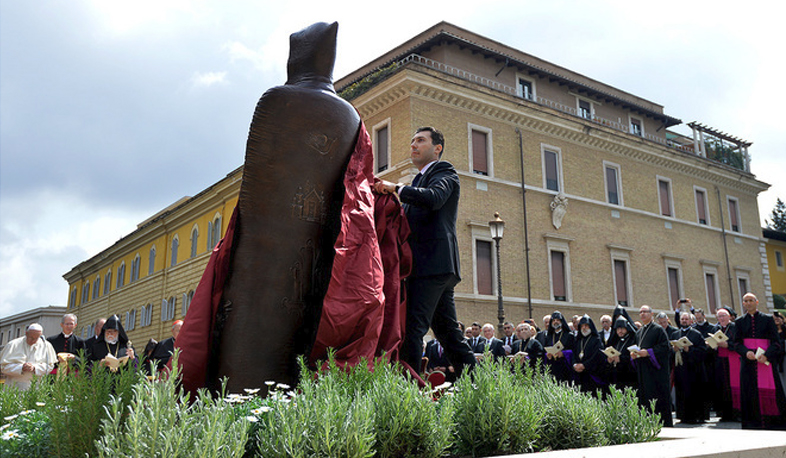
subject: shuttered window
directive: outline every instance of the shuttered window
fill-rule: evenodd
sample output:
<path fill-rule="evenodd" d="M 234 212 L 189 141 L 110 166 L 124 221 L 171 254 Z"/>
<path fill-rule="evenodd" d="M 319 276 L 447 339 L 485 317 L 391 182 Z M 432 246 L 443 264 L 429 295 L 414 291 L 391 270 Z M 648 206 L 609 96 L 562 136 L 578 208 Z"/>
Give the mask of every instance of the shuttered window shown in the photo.
<path fill-rule="evenodd" d="M 487 133 L 476 130 L 472 130 L 472 146 L 473 168 L 473 172 L 478 174 L 485 175 L 489 174 L 488 166 Z"/>
<path fill-rule="evenodd" d="M 557 153 L 552 151 L 544 151 L 545 174 L 546 182 L 546 188 L 550 190 L 559 192 L 559 183 L 558 160 Z"/>
<path fill-rule="evenodd" d="M 551 251 L 551 255 L 552 289 L 553 289 L 552 293 L 555 301 L 567 301 L 565 267 L 565 253 L 560 251 Z"/>
<path fill-rule="evenodd" d="M 671 195 L 670 182 L 665 180 L 659 180 L 659 194 L 661 213 L 664 216 L 674 216 L 671 208 Z"/>
<path fill-rule="evenodd" d="M 491 295 L 493 294 L 492 276 L 492 253 L 491 242 L 480 240 L 476 240 L 476 260 L 477 286 L 478 294 Z"/>
<path fill-rule="evenodd" d="M 617 300 L 617 304 L 624 306 L 629 306 L 629 301 L 627 283 L 627 269 L 626 262 L 622 260 L 614 260 L 614 268 L 616 292 Z"/>
<path fill-rule="evenodd" d="M 388 159 L 389 148 L 388 141 L 388 127 L 386 126 L 376 131 L 376 155 L 377 173 L 387 170 L 389 166 Z"/>
<path fill-rule="evenodd" d="M 698 220 L 699 224 L 703 224 L 704 225 L 708 224 L 707 219 L 707 213 L 706 196 L 704 191 L 700 190 L 696 190 L 696 203 Z"/>

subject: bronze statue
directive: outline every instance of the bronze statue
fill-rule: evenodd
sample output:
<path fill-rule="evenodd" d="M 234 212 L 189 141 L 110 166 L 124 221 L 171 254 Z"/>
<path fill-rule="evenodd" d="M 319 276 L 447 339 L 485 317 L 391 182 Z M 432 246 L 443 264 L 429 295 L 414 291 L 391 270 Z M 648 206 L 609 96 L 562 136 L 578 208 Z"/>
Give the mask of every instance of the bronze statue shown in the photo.
<path fill-rule="evenodd" d="M 342 178 L 361 125 L 359 115 L 351 105 L 336 95 L 332 82 L 338 24 L 317 23 L 290 36 L 287 84 L 269 89 L 258 101 L 249 133 L 228 275 L 213 329 L 213 346 L 207 378 L 213 389 L 221 378 L 227 375 L 231 392 L 258 387 L 266 380 L 294 384 L 297 378 L 296 356 L 310 352 L 319 320 L 322 300 L 328 287 L 334 253 L 333 246 L 340 228 L 339 218 L 344 192 Z"/>

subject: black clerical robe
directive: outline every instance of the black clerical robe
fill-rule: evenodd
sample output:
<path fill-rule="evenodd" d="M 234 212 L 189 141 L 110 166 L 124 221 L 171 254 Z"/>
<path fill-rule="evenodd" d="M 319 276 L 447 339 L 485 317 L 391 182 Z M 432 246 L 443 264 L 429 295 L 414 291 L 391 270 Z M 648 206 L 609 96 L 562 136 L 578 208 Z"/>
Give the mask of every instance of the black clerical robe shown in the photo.
<path fill-rule="evenodd" d="M 150 357 L 151 361 L 151 367 L 155 367 L 156 371 L 163 369 L 169 361 L 174 352 L 175 337 L 170 337 L 157 343 Z"/>
<path fill-rule="evenodd" d="M 90 351 L 89 361 L 94 362 L 101 361 L 110 353 L 114 356 L 119 359 L 126 356 L 127 348 L 126 344 L 122 341 L 112 344 L 108 343 L 102 339 L 99 339 L 94 342 Z M 133 359 L 136 360 L 136 353 Z"/>
<path fill-rule="evenodd" d="M 544 348 L 554 346 L 557 342 L 561 342 L 564 348 L 562 357 L 546 358 L 545 362 L 551 373 L 558 381 L 573 381 L 573 369 L 572 371 L 573 357 L 574 337 L 569 331 L 564 329 L 557 333 L 552 330 L 546 336 Z"/>
<path fill-rule="evenodd" d="M 676 416 L 684 423 L 691 424 L 702 423 L 705 419 L 705 408 L 706 384 L 705 359 L 707 347 L 702 334 L 696 329 L 689 327 L 681 329 L 675 337 L 679 338 L 686 337 L 693 344 L 683 351 L 679 351 L 674 371 L 674 379 L 676 399 Z"/>
<path fill-rule="evenodd" d="M 621 390 L 627 387 L 635 388 L 637 384 L 637 375 L 636 370 L 632 363 L 630 352 L 628 348 L 636 344 L 636 337 L 634 333 L 629 333 L 623 338 L 617 337 L 614 342 L 613 348 L 620 352 L 619 358 L 619 362 L 609 362 L 607 357 L 607 379 L 610 384 Z"/>
<path fill-rule="evenodd" d="M 648 357 L 638 357 L 634 360 L 638 378 L 638 392 L 640 404 L 649 409 L 651 400 L 656 400 L 655 410 L 661 417 L 664 426 L 671 427 L 673 423 L 671 414 L 670 397 L 670 372 L 669 363 L 671 351 L 671 344 L 664 328 L 655 323 L 651 322 L 643 326 L 636 333 L 636 343 L 643 350 L 647 350 Z"/>
<path fill-rule="evenodd" d="M 48 337 L 47 340 L 53 347 L 56 353 L 68 353 L 78 355 L 80 350 L 83 350 L 84 346 L 84 341 L 73 333 L 67 338 L 62 332 L 57 335 Z"/>
<path fill-rule="evenodd" d="M 600 337 L 594 333 L 584 337 L 580 332 L 574 342 L 573 353 L 573 364 L 581 364 L 585 367 L 583 371 L 575 373 L 576 380 L 582 392 L 596 394 L 596 391 L 605 387 L 605 384 L 601 377 L 605 367 L 605 357 L 602 351 Z"/>
<path fill-rule="evenodd" d="M 725 327 L 718 325 L 716 329 L 723 332 L 729 339 L 727 342 L 728 348 L 719 347 L 715 352 L 716 354 L 715 360 L 715 369 L 712 374 L 713 388 L 712 393 L 714 397 L 713 403 L 717 415 L 720 416 L 720 420 L 726 422 L 737 420 L 732 401 L 731 376 L 739 378 L 738 373 L 730 374 L 730 358 L 740 358 L 733 349 L 733 341 L 732 337 L 736 327 L 732 321 Z"/>
<path fill-rule="evenodd" d="M 772 363 L 768 366 L 760 363 L 755 360 L 749 360 L 747 356 L 748 352 L 756 353 L 758 348 L 766 349 L 764 354 L 768 361 L 775 360 L 780 350 L 780 341 L 775 323 L 771 315 L 765 314 L 757 311 L 753 316 L 747 313 L 735 320 L 734 349 L 740 356 L 740 412 L 743 429 L 758 429 L 764 427 L 765 416 L 768 422 L 778 418 L 780 414 L 778 404 L 783 404 L 783 390 L 780 379 L 772 369 Z"/>
<path fill-rule="evenodd" d="M 523 352 L 527 354 L 527 362 L 532 368 L 542 364 L 544 351 L 542 344 L 534 338 L 530 338 L 525 340 L 518 340 L 514 341 L 512 346 L 511 355 L 514 355 L 520 352 Z"/>

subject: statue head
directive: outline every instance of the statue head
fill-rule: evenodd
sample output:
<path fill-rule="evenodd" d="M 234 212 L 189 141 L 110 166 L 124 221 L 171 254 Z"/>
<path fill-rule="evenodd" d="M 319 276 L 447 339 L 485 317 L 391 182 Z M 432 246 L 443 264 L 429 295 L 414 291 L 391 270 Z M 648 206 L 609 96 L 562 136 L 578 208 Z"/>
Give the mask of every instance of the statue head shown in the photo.
<path fill-rule="evenodd" d="M 332 76 L 336 54 L 336 42 L 338 23 L 334 22 L 330 24 L 321 22 L 312 25 L 300 31 L 290 35 L 290 53 L 287 65 L 288 78 L 286 84 L 307 83 L 316 83 L 320 85 L 327 85 L 332 91 Z"/>

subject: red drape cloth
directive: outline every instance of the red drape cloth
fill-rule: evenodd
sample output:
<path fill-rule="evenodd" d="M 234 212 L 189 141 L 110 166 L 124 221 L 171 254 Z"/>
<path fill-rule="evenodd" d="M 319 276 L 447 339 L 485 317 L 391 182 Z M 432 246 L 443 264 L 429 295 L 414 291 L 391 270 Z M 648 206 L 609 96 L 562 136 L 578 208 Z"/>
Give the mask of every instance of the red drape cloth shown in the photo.
<path fill-rule="evenodd" d="M 398 361 L 398 351 L 403 338 L 406 313 L 403 279 L 410 273 L 412 258 L 406 239 L 409 234 L 409 227 L 401 206 L 396 197 L 390 195 L 380 196 L 372 193 L 373 175 L 373 154 L 370 136 L 361 123 L 357 142 L 344 175 L 345 194 L 341 214 L 341 230 L 334 246 L 336 251 L 329 286 L 324 300 L 321 318 L 311 357 L 312 363 L 325 358 L 328 346 L 336 349 L 335 357 L 339 367 L 354 366 L 364 359 L 370 362 L 376 357 L 384 355 L 389 361 Z M 215 248 L 195 293 L 175 345 L 181 351 L 179 362 L 182 371 L 184 388 L 192 392 L 205 385 L 214 321 L 229 269 L 237 212 L 237 207 L 231 219 L 225 236 Z M 422 386 L 422 381 L 414 370 L 405 366 Z"/>

